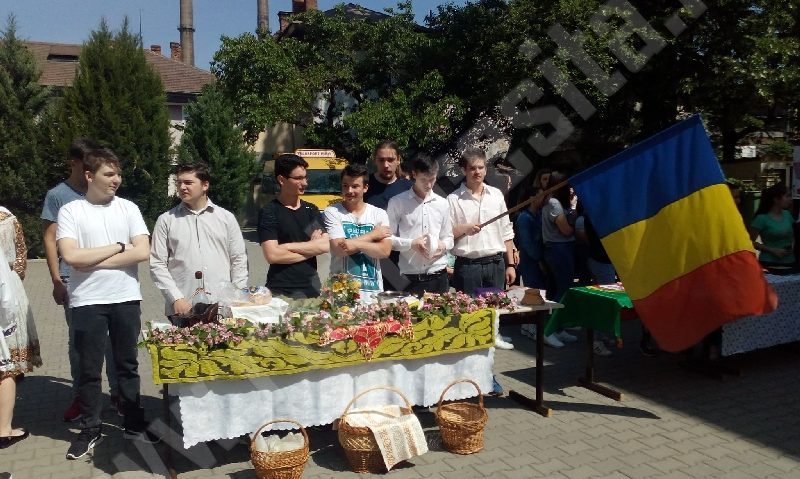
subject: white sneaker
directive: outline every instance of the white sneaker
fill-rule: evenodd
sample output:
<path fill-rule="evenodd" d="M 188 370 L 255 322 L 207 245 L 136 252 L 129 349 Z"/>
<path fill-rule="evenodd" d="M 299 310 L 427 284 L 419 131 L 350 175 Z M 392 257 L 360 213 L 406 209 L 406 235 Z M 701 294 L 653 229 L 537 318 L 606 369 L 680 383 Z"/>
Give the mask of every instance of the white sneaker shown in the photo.
<path fill-rule="evenodd" d="M 545 336 L 544 341 L 545 344 L 554 348 L 559 348 L 564 347 L 564 343 L 563 343 L 558 339 L 556 334 L 552 334 L 548 336 Z"/>
<path fill-rule="evenodd" d="M 593 351 L 595 355 L 602 356 L 608 356 L 612 355 L 612 352 L 606 348 L 605 344 L 601 341 L 594 341 L 593 346 Z"/>
<path fill-rule="evenodd" d="M 501 336 L 497 335 L 495 342 L 495 347 L 499 349 L 510 350 L 514 349 L 514 345 L 509 342 L 503 340 Z"/>
<path fill-rule="evenodd" d="M 498 334 L 498 337 L 503 341 L 508 343 L 512 343 L 512 339 L 511 337 L 500 334 Z"/>
<path fill-rule="evenodd" d="M 570 343 L 575 342 L 579 339 L 577 337 L 571 334 L 566 331 L 561 331 L 553 334 L 562 342 L 565 343 Z"/>

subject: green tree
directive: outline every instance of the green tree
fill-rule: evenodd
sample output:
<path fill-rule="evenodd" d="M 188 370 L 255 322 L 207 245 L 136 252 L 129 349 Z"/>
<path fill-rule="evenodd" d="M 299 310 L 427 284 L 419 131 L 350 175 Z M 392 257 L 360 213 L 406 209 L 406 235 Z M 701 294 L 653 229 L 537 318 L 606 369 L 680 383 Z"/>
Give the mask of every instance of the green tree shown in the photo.
<path fill-rule="evenodd" d="M 797 117 L 797 109 L 800 105 L 800 92 L 797 87 L 800 82 L 800 0 L 720 0 L 701 17 L 698 27 L 687 40 L 691 42 L 693 59 L 700 66 L 687 74 L 682 83 L 683 99 L 688 109 L 702 112 L 714 133 L 714 138 L 721 147 L 723 161 L 734 161 L 736 147 L 740 140 L 754 132 L 769 129 L 784 129 L 788 114 Z"/>
<path fill-rule="evenodd" d="M 212 182 L 210 194 L 214 202 L 236 214 L 240 212 L 253 175 L 256 171 L 257 163 L 253 153 L 248 150 L 244 142 L 241 129 L 236 126 L 232 108 L 223 95 L 214 85 L 206 85 L 197 101 L 187 107 L 187 121 L 178 151 L 180 162 L 204 161 L 211 168 Z"/>
<path fill-rule="evenodd" d="M 75 79 L 72 87 L 66 90 L 60 117 L 70 121 L 64 128 L 69 138 L 82 136 L 92 138 L 113 150 L 123 163 L 123 183 L 118 194 L 136 203 L 150 226 L 168 205 L 167 184 L 170 167 L 170 146 L 169 123 L 164 90 L 159 76 L 146 62 L 138 37 L 130 32 L 126 17 L 119 32 L 111 32 L 103 20 L 98 30 L 92 32 L 90 40 L 83 46 Z"/>
<path fill-rule="evenodd" d="M 365 159 L 368 151 L 381 139 L 396 138 L 412 147 L 427 149 L 435 148 L 454 132 L 453 126 L 461 117 L 463 110 L 461 101 L 444 91 L 441 73 L 435 64 L 426 60 L 426 53 L 431 47 L 429 38 L 414 22 L 410 2 L 404 2 L 384 20 L 353 20 L 346 17 L 343 5 L 338 6 L 332 16 L 316 10 L 297 16 L 302 34 L 295 37 L 276 37 L 246 34 L 236 38 L 223 38 L 222 46 L 215 56 L 212 68 L 241 123 L 250 142 L 267 126 L 279 122 L 290 122 L 304 127 L 307 140 L 311 145 L 336 149 L 339 154 L 352 159 Z"/>
<path fill-rule="evenodd" d="M 24 229 L 30 257 L 42 255 L 40 214 L 42 200 L 46 192 L 45 175 L 41 173 L 47 170 L 40 145 L 43 138 L 41 134 L 42 118 L 47 110 L 49 90 L 39 85 L 38 81 L 41 73 L 38 69 L 34 58 L 17 36 L 15 19 L 11 15 L 0 39 L 0 204 L 6 207 L 20 219 Z"/>

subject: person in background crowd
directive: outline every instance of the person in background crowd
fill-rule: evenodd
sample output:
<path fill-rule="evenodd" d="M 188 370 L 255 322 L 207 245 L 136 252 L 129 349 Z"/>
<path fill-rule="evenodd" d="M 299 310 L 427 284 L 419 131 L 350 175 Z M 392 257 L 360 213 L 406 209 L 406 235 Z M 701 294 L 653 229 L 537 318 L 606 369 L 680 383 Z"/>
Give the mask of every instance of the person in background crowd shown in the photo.
<path fill-rule="evenodd" d="M 71 443 L 66 456 L 68 460 L 82 458 L 102 439 L 100 410 L 101 372 L 106 341 L 110 338 L 124 415 L 124 438 L 149 443 L 157 443 L 161 439 L 148 431 L 140 396 L 140 380 L 138 372 L 137 342 L 141 329 L 141 296 L 137 265 L 149 257 L 149 232 L 139 209 L 135 204 L 115 195 L 122 181 L 120 161 L 109 149 L 88 151 L 85 158 L 87 188 L 86 197 L 66 204 L 59 211 L 56 237 L 58 249 L 64 259 L 73 269 L 69 285 L 70 305 L 73 310 L 76 348 L 80 369 L 78 386 L 81 412 L 81 431 Z"/>
<path fill-rule="evenodd" d="M 762 193 L 760 203 L 755 215 L 750 225 L 750 236 L 756 250 L 760 252 L 759 261 L 766 267 L 780 267 L 795 266 L 796 262 L 794 250 L 793 219 L 791 213 L 787 210 L 791 205 L 791 199 L 786 188 L 783 184 L 779 183 L 765 189 Z M 761 242 L 756 241 L 760 236 Z"/>
<path fill-rule="evenodd" d="M 165 315 L 184 315 L 192 311 L 191 296 L 197 287 L 195 272 L 203 272 L 204 287 L 214 303 L 221 283 L 231 283 L 239 289 L 248 286 L 248 262 L 244 240 L 236 218 L 231 212 L 213 203 L 208 196 L 211 178 L 208 167 L 202 163 L 179 165 L 176 172 L 176 184 L 181 203 L 159 216 L 154 228 L 150 251 L 150 272 L 155 285 L 162 293 L 166 301 Z"/>
<path fill-rule="evenodd" d="M 410 163 L 402 160 L 398 145 L 393 141 L 386 140 L 379 143 L 373 151 L 372 157 L 376 170 L 369 180 L 369 186 L 364 195 L 364 202 L 384 210 L 388 209 L 389 200 L 398 194 L 406 192 L 413 186 L 413 181 L 409 177 L 412 167 Z M 380 260 L 383 277 L 384 289 L 391 291 L 401 291 L 407 286 L 405 278 L 401 276 L 399 268 L 399 252 L 393 250 L 388 257 Z M 403 170 L 404 165 L 407 170 Z"/>
<path fill-rule="evenodd" d="M 552 292 L 547 296 L 557 302 L 573 284 L 575 270 L 574 263 L 574 233 L 575 211 L 570 207 L 574 194 L 572 189 L 569 185 L 565 185 L 551 193 L 542 210 L 542 235 L 544 243 L 544 258 L 553 287 Z M 565 342 L 572 342 L 577 341 L 576 337 L 562 330 L 545 337 L 545 343 L 553 347 L 563 347 Z M 547 185 L 547 190 L 565 180 L 566 176 L 558 172 L 552 172 Z"/>
<path fill-rule="evenodd" d="M 364 202 L 364 193 L 369 189 L 368 180 L 369 176 L 366 166 L 358 164 L 349 164 L 341 174 L 342 202 L 332 205 L 324 210 L 324 218 L 327 231 L 330 238 L 331 263 L 330 274 L 349 273 L 361 283 L 360 291 L 369 294 L 383 291 L 383 282 L 380 259 L 388 257 L 392 247 L 388 216 L 386 211 Z"/>
<path fill-rule="evenodd" d="M 447 293 L 449 289 L 445 252 L 453 248 L 453 236 L 449 205 L 446 199 L 433 192 L 433 187 L 436 183 L 439 168 L 435 160 L 426 155 L 420 154 L 413 160 L 412 169 L 414 184 L 407 192 L 399 194 L 390 199 L 387 211 L 392 233 L 392 248 L 400 252 L 399 269 L 407 282 L 404 291 L 411 294 L 421 295 L 425 292 L 440 293 Z"/>
<path fill-rule="evenodd" d="M 467 149 L 458 161 L 465 178 L 461 186 L 447 197 L 455 242 L 451 253 L 455 256 L 454 271 L 454 288 L 473 297 L 479 288 L 492 288 L 504 291 L 506 284 L 512 284 L 516 276 L 514 253 L 516 249 L 513 242 L 514 234 L 511 222 L 507 215 L 481 228 L 483 222 L 507 211 L 504 196 L 500 190 L 485 183 L 486 169 L 486 154 L 480 149 Z M 505 349 L 513 349 L 508 337 L 502 337 L 496 342 L 496 346 Z"/>
<path fill-rule="evenodd" d="M 32 313 L 22 281 L 25 274 L 27 250 L 21 225 L 13 214 L 5 208 L 0 207 L 0 257 L 4 259 L 0 265 L 0 449 L 7 448 L 29 436 L 29 432 L 21 428 L 13 428 L 12 421 L 16 398 L 16 381 L 24 374 L 42 365 L 40 347 Z"/>
<path fill-rule="evenodd" d="M 321 286 L 317 268 L 316 256 L 329 252 L 329 241 L 319 209 L 314 204 L 300 200 L 308 181 L 307 172 L 308 163 L 296 154 L 285 154 L 278 157 L 275 162 L 275 176 L 280 188 L 279 196 L 264 207 L 260 213 L 258 231 L 263 253 L 270 266 L 268 272 L 266 285 L 273 293 L 294 298 L 310 298 L 319 296 Z"/>
<path fill-rule="evenodd" d="M 48 268 L 53 286 L 53 297 L 57 304 L 63 306 L 68 332 L 68 357 L 72 382 L 73 399 L 63 414 L 64 421 L 71 422 L 80 420 L 80 409 L 78 397 L 78 383 L 79 367 L 77 353 L 75 349 L 75 337 L 72 322 L 72 313 L 67 292 L 70 276 L 70 268 L 58 254 L 56 242 L 57 219 L 60 208 L 70 202 L 84 197 L 87 187 L 84 166 L 85 155 L 90 151 L 101 147 L 92 140 L 80 138 L 73 141 L 69 149 L 68 158 L 70 170 L 69 177 L 47 192 L 41 215 L 43 222 L 43 241 Z M 106 347 L 105 356 L 105 368 L 110 390 L 111 403 L 119 415 L 122 415 L 122 406 L 119 399 L 116 374 L 109 341 Z"/>
<path fill-rule="evenodd" d="M 586 266 L 591 275 L 592 283 L 599 285 L 615 284 L 617 281 L 616 271 L 597 233 L 589 216 L 584 213 L 582 217 L 582 228 L 576 228 L 576 239 L 586 245 L 587 255 L 586 262 Z M 613 353 L 605 346 L 604 340 L 608 339 L 604 333 L 596 332 L 593 348 L 595 354 L 601 356 L 608 356 Z"/>
<path fill-rule="evenodd" d="M 547 275 L 543 257 L 544 247 L 542 236 L 542 224 L 541 209 L 545 198 L 541 195 L 541 198 L 533 201 L 530 205 L 519 213 L 515 222 L 515 242 L 520 255 L 519 259 L 518 272 L 525 287 L 547 290 Z M 541 181 L 543 177 L 550 178 L 550 169 L 543 169 L 536 173 L 534 180 L 525 197 L 529 198 L 534 197 L 544 191 Z M 531 324 L 522 324 L 521 329 L 522 335 L 532 339 L 536 337 L 535 327 Z"/>

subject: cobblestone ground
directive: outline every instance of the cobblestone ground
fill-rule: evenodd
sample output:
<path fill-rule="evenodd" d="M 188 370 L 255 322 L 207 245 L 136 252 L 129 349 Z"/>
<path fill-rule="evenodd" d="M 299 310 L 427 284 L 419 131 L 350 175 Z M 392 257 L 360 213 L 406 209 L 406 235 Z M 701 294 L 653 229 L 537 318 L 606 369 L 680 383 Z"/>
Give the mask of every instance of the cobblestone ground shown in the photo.
<path fill-rule="evenodd" d="M 442 451 L 432 412 L 418 415 L 429 438 L 432 451 L 387 474 L 393 478 L 587 478 L 800 478 L 800 349 L 796 344 L 730 358 L 742 373 L 719 382 L 679 368 L 680 356 L 664 354 L 648 359 L 638 353 L 638 326 L 630 323 L 623 332 L 628 344 L 609 358 L 597 358 L 597 378 L 624 393 L 624 401 L 616 402 L 575 385 L 584 368 L 584 340 L 559 350 L 546 349 L 545 400 L 554 411 L 551 418 L 542 417 L 505 398 L 486 398 L 489 415 L 484 452 L 462 457 Z M 45 262 L 31 261 L 25 285 L 32 303 L 46 363 L 19 384 L 14 424 L 29 429 L 33 437 L 0 452 L 0 471 L 12 471 L 14 479 L 75 478 L 129 478 L 162 477 L 165 473 L 162 448 L 142 447 L 122 439 L 119 418 L 109 409 L 104 410 L 105 439 L 86 460 L 68 461 L 63 458 L 75 429 L 60 418 L 71 397 L 63 312 L 53 303 Z M 255 478 L 244 439 L 201 445 L 173 453 L 180 478 Z M 513 337 L 518 349 L 496 353 L 496 371 L 503 386 L 533 396 L 534 343 L 518 334 L 516 327 L 503 331 Z M 304 473 L 305 478 L 356 477 L 349 469 L 334 433 L 327 428 L 310 428 L 311 456 Z M 152 383 L 149 357 L 140 351 L 143 402 L 151 418 L 161 418 L 160 390 Z M 146 270 L 142 267 L 143 319 L 161 316 L 163 303 Z M 249 243 L 252 285 L 264 281 L 266 267 L 257 244 Z M 319 267 L 324 274 L 328 266 L 324 260 Z"/>

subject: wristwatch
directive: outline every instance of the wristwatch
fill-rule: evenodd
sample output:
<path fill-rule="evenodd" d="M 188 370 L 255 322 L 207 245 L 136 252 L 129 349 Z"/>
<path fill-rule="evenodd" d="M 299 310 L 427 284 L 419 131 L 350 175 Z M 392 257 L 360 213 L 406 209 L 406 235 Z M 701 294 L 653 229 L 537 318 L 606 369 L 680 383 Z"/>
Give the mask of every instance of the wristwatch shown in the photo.
<path fill-rule="evenodd" d="M 126 244 L 122 242 L 117 242 L 118 245 L 120 245 L 121 249 L 119 252 L 120 253 L 124 253 L 126 248 Z"/>

